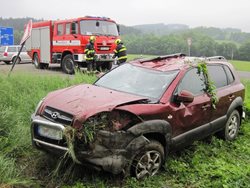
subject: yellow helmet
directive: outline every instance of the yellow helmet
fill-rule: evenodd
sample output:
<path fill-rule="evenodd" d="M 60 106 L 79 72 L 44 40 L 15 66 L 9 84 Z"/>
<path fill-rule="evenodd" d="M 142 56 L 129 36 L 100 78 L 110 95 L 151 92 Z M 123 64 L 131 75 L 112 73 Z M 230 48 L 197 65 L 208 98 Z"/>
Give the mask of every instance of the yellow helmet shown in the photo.
<path fill-rule="evenodd" d="M 96 37 L 95 39 L 95 36 L 90 36 L 89 40 L 91 41 L 95 41 Z"/>
<path fill-rule="evenodd" d="M 116 39 L 115 42 L 116 46 L 117 45 L 121 43 L 121 39 Z"/>

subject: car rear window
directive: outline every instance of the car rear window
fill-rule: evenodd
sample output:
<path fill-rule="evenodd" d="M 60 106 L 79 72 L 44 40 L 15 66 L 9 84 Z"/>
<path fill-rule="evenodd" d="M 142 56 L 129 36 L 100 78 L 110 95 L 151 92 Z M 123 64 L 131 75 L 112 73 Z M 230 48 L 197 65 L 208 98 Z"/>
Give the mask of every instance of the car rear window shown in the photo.
<path fill-rule="evenodd" d="M 230 84 L 234 81 L 234 77 L 231 71 L 228 66 L 224 66 L 225 71 L 228 79 L 228 84 Z"/>
<path fill-rule="evenodd" d="M 8 50 L 6 51 L 11 52 L 17 52 L 17 48 L 12 46 L 13 47 L 8 47 Z"/>
<path fill-rule="evenodd" d="M 218 88 L 223 87 L 229 84 L 227 82 L 227 77 L 223 67 L 220 65 L 209 65 L 208 68 L 208 72 L 212 81 L 213 81 L 217 89 Z"/>
<path fill-rule="evenodd" d="M 5 52 L 6 47 L 5 46 L 1 46 L 0 48 L 0 52 Z"/>

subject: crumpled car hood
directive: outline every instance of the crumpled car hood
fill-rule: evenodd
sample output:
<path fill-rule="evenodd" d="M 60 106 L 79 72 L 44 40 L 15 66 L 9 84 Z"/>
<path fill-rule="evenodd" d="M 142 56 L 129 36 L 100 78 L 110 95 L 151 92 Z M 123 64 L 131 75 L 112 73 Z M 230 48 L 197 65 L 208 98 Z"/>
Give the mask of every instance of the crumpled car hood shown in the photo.
<path fill-rule="evenodd" d="M 88 84 L 79 85 L 64 89 L 55 91 L 48 94 L 44 101 L 42 111 L 46 105 L 69 113 L 77 117 L 81 117 L 81 119 L 85 119 L 99 112 L 106 111 L 110 111 L 116 107 L 127 103 L 134 102 L 142 100 L 147 98 L 121 92 L 120 92 L 100 87 Z"/>

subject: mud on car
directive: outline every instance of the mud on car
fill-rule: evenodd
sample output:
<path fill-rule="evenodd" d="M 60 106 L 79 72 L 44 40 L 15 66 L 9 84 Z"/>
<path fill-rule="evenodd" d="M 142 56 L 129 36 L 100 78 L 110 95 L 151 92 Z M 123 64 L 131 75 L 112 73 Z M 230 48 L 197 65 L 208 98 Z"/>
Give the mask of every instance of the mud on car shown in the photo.
<path fill-rule="evenodd" d="M 182 54 L 174 54 L 148 59 L 136 60 L 118 67 L 105 74 L 93 84 L 81 84 L 49 93 L 38 105 L 35 112 L 32 116 L 31 128 L 33 145 L 38 149 L 50 151 L 52 153 L 63 153 L 69 150 L 64 130 L 74 130 L 75 140 L 73 144 L 77 160 L 86 165 L 115 174 L 124 173 L 129 173 L 139 179 L 156 174 L 164 163 L 170 150 L 179 149 L 188 144 L 216 133 L 226 140 L 234 140 L 237 136 L 241 121 L 244 116 L 243 105 L 245 90 L 231 64 L 222 57 L 199 58 L 187 57 Z M 200 62 L 204 63 L 210 79 L 215 86 L 216 102 L 211 100 L 212 96 L 208 91 L 208 77 L 198 69 Z"/>

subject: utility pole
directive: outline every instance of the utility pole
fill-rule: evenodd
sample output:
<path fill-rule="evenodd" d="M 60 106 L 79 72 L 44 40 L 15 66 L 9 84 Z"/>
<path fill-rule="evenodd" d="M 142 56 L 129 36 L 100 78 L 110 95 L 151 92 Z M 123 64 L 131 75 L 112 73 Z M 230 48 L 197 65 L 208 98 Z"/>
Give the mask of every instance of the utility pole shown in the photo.
<path fill-rule="evenodd" d="M 192 38 L 190 36 L 188 39 L 187 37 L 188 50 L 188 56 L 192 55 L 191 54 L 191 50 Z"/>

